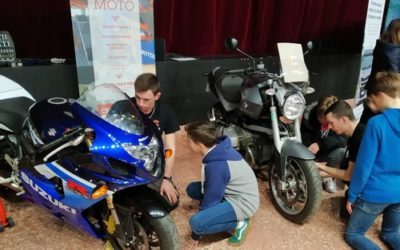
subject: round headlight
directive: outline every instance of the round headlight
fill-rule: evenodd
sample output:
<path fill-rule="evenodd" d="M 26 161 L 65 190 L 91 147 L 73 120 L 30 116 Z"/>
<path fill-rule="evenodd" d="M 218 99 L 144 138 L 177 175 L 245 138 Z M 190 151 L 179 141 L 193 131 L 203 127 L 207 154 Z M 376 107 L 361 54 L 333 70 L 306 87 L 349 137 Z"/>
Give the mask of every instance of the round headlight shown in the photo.
<path fill-rule="evenodd" d="M 305 101 L 304 97 L 300 94 L 299 93 L 295 93 L 288 96 L 287 97 L 283 106 L 283 115 L 287 118 L 291 120 L 294 120 L 298 118 L 302 113 L 304 109 L 305 105 Z"/>

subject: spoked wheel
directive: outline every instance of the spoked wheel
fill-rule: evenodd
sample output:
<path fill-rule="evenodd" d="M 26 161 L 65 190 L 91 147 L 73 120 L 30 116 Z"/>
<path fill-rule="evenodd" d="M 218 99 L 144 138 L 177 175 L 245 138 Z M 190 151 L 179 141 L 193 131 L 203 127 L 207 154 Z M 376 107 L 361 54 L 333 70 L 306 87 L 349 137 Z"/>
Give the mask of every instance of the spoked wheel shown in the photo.
<path fill-rule="evenodd" d="M 277 168 L 275 164 L 270 168 L 269 179 L 270 191 L 273 203 L 276 209 L 286 218 L 295 223 L 301 224 L 307 221 L 317 210 L 320 206 L 322 198 L 322 190 L 321 179 L 313 161 L 308 161 L 297 159 L 288 159 L 286 166 L 286 173 L 282 181 Z"/>
<path fill-rule="evenodd" d="M 140 213 L 140 216 L 135 216 L 133 223 L 134 230 L 136 233 L 134 237 L 132 237 L 131 241 L 132 243 L 128 246 L 126 246 L 124 241 L 114 236 L 113 235 L 115 229 L 113 225 L 113 220 L 111 216 L 109 219 L 107 224 L 107 230 L 110 235 L 105 248 L 110 249 L 121 249 L 125 250 L 130 249 L 140 250 L 145 249 L 179 249 L 180 245 L 179 240 L 179 236 L 175 224 L 169 214 L 161 218 L 154 218 L 148 219 L 144 217 Z M 111 247 L 107 247 L 108 244 Z"/>
<path fill-rule="evenodd" d="M 131 241 L 129 246 L 125 245 L 125 244 L 124 240 L 114 236 L 115 230 L 115 224 L 113 219 L 110 215 L 110 217 L 108 221 L 107 230 L 109 231 L 110 235 L 109 234 L 109 239 L 106 244 L 106 249 L 119 249 L 126 250 L 130 249 L 141 250 L 150 249 L 150 248 L 146 233 L 144 229 L 141 224 L 134 220 L 132 224 L 133 224 L 135 235 L 129 240 Z"/>

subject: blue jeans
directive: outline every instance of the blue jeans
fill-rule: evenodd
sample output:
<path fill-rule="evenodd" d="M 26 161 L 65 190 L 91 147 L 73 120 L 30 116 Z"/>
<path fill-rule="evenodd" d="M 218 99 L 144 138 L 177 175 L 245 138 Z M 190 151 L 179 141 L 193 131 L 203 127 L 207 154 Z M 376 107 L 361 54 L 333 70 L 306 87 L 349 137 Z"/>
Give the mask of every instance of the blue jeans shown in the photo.
<path fill-rule="evenodd" d="M 237 220 L 235 212 L 231 204 L 227 200 L 223 200 L 216 205 L 200 211 L 192 216 L 189 222 L 193 232 L 199 235 L 212 234 L 221 232 L 225 232 L 236 229 L 237 224 Z M 201 182 L 193 182 L 188 185 L 186 190 L 189 197 L 196 200 L 202 200 L 203 196 L 201 192 Z"/>
<path fill-rule="evenodd" d="M 373 242 L 364 236 L 366 232 L 374 222 L 377 216 L 383 212 L 383 221 L 382 221 L 380 237 L 387 246 L 392 249 L 400 249 L 400 203 L 394 204 L 380 204 L 367 202 L 359 198 L 358 198 L 355 203 L 344 234 L 346 242 L 355 249 L 361 249 L 365 250 L 374 249 L 381 249 Z"/>

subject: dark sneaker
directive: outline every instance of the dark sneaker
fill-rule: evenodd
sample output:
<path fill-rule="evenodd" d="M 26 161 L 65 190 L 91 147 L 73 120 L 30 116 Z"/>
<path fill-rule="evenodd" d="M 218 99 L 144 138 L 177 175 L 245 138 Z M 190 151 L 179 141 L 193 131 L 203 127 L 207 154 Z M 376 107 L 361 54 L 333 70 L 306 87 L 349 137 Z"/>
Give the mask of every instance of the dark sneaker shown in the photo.
<path fill-rule="evenodd" d="M 240 227 L 236 228 L 236 229 L 233 234 L 228 240 L 228 244 L 232 246 L 240 246 L 244 241 L 247 235 L 250 225 L 250 219 L 245 219 Z"/>
<path fill-rule="evenodd" d="M 335 180 L 332 178 L 325 178 L 323 181 L 323 188 L 326 192 L 331 193 L 336 193 L 337 191 L 337 186 Z"/>

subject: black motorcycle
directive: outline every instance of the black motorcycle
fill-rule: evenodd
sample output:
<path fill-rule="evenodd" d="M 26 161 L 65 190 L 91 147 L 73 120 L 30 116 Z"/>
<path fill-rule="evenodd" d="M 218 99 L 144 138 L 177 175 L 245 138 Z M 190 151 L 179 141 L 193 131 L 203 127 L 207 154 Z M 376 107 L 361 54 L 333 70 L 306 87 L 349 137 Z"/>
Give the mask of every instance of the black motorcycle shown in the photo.
<path fill-rule="evenodd" d="M 233 146 L 241 153 L 254 170 L 267 170 L 272 201 L 277 210 L 286 218 L 295 223 L 303 223 L 310 219 L 320 206 L 322 195 L 321 179 L 314 162 L 314 155 L 301 143 L 300 122 L 306 104 L 304 96 L 315 91 L 309 85 L 308 71 L 304 62 L 303 51 L 300 44 L 284 43 L 278 43 L 281 67 L 281 74 L 275 74 L 267 71 L 262 62 L 257 64 L 255 59 L 239 49 L 237 40 L 233 38 L 228 38 L 225 44 L 229 49 L 238 51 L 251 59 L 252 63 L 249 67 L 241 69 L 226 69 L 219 67 L 208 74 L 208 81 L 211 92 L 218 98 L 219 102 L 213 106 L 208 115 L 210 120 L 216 124 L 219 135 L 224 135 L 230 138 Z"/>

